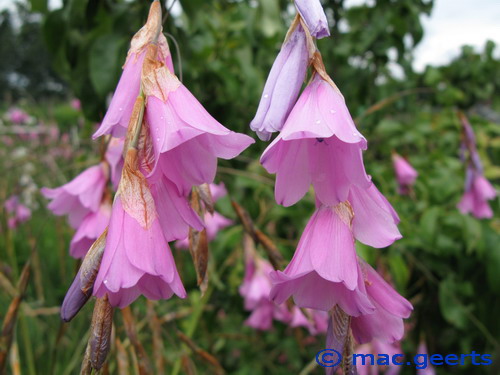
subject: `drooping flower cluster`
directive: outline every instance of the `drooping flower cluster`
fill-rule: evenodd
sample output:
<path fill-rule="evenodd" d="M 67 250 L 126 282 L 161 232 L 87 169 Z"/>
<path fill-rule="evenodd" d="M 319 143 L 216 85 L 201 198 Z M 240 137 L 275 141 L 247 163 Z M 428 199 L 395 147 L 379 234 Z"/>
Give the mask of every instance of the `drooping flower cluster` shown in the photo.
<path fill-rule="evenodd" d="M 246 325 L 259 330 L 268 330 L 272 328 L 272 320 L 280 321 L 293 327 L 303 327 L 309 330 L 311 335 L 315 335 L 326 332 L 327 326 L 327 315 L 325 312 L 311 309 L 305 309 L 308 317 L 296 306 L 290 308 L 283 304 L 277 305 L 270 298 L 270 292 L 272 288 L 272 282 L 269 276 L 274 270 L 270 263 L 258 255 L 255 251 L 247 249 L 245 256 L 245 273 L 244 280 L 240 288 L 240 293 L 244 300 L 244 306 L 246 310 L 251 311 L 251 314 L 245 322 Z"/>
<path fill-rule="evenodd" d="M 295 1 L 300 13 L 292 25 L 284 45 L 270 73 L 257 115 L 251 125 L 261 137 L 267 139 L 273 131 L 282 131 L 264 152 L 260 161 L 268 172 L 276 174 L 275 196 L 278 203 L 287 206 L 293 205 L 304 196 L 312 185 L 316 194 L 317 208 L 304 231 L 293 258 L 285 270 L 271 273 L 273 284 L 270 296 L 276 303 L 283 303 L 292 295 L 297 306 L 330 311 L 333 319 L 334 311 L 339 311 L 343 319 L 336 319 L 336 326 L 342 321 L 360 344 L 376 339 L 389 343 L 401 338 L 404 330 L 402 319 L 409 317 L 412 305 L 402 297 L 367 264 L 356 255 L 355 239 L 368 245 L 379 248 L 388 246 L 401 237 L 397 227 L 399 217 L 365 172 L 362 153 L 367 147 L 367 141 L 355 126 L 342 95 L 327 73 L 320 54 L 315 45 L 314 36 L 326 36 L 328 32 L 317 32 L 324 29 L 324 14 L 319 1 Z M 294 96 L 284 96 L 274 88 L 285 86 L 301 87 L 305 75 L 305 68 L 298 74 L 290 73 L 286 65 L 301 66 L 304 59 L 311 68 L 312 78 L 298 99 Z M 337 346 L 342 352 L 347 345 L 350 334 L 337 338 Z M 306 47 L 297 42 L 292 45 L 292 36 L 301 31 Z M 290 49 L 287 59 L 282 63 L 282 55 Z M 268 116 L 265 121 L 261 121 L 263 112 Z M 287 103 L 279 102 L 286 97 Z"/>
<path fill-rule="evenodd" d="M 54 189 L 43 187 L 40 192 L 51 201 L 47 207 L 56 215 L 67 215 L 70 226 L 76 230 L 70 245 L 70 255 L 76 258 L 83 258 L 92 244 L 100 235 L 108 225 L 111 211 L 111 196 L 107 191 L 106 186 L 110 173 L 109 165 L 105 160 L 99 164 L 91 167 L 87 169 L 72 180 L 64 185 Z"/>
<path fill-rule="evenodd" d="M 5 201 L 4 206 L 5 209 L 8 214 L 7 224 L 10 229 L 14 229 L 20 224 L 30 219 L 31 217 L 31 211 L 28 207 L 21 203 L 17 195 L 13 195 Z"/>
<path fill-rule="evenodd" d="M 411 188 L 414 184 L 418 175 L 418 173 L 408 161 L 397 153 L 393 153 L 393 165 L 396 176 L 396 179 L 399 186 L 399 193 L 402 195 L 406 195 L 410 193 Z"/>
<path fill-rule="evenodd" d="M 466 166 L 465 192 L 461 200 L 456 207 L 464 214 L 470 213 L 477 218 L 481 219 L 486 218 L 492 218 L 493 212 L 487 201 L 494 199 L 497 194 L 494 188 L 484 176 L 483 172 L 483 168 L 476 146 L 476 142 L 474 132 L 470 123 L 463 113 L 459 113 L 462 126 L 461 158 Z"/>
<path fill-rule="evenodd" d="M 214 182 L 218 157 L 228 159 L 235 157 L 253 142 L 252 138 L 229 130 L 215 120 L 176 77 L 166 39 L 162 33 L 161 7 L 159 1 L 153 1 L 146 24 L 133 37 L 123 72 L 107 112 L 94 138 L 106 134 L 113 136 L 106 153 L 107 167 L 106 175 L 117 189 L 111 209 L 109 225 L 101 230 L 102 235 L 91 248 L 63 303 L 62 312 L 63 319 L 70 320 L 92 293 L 99 298 L 107 297 L 112 306 L 125 307 L 142 294 L 153 300 L 170 298 L 174 293 L 183 299 L 186 294 L 167 242 L 186 239 L 190 230 L 202 231 L 206 225 L 189 204 L 188 198 L 194 186 Z M 96 205 L 102 178 L 96 178 L 92 191 L 85 192 L 80 188 L 64 186 L 58 192 L 47 192 L 55 197 L 51 208 L 57 213 L 68 213 L 77 228 L 83 215 L 82 210 Z M 125 136 L 122 159 L 118 138 Z"/>

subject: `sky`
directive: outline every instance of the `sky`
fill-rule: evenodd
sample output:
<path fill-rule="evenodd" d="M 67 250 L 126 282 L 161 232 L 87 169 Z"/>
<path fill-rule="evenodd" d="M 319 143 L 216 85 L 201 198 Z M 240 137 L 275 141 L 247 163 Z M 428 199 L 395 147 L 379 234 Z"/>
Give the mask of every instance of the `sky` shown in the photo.
<path fill-rule="evenodd" d="M 425 31 L 424 38 L 416 49 L 414 66 L 417 71 L 422 71 L 427 64 L 438 65 L 445 64 L 458 55 L 462 45 L 471 45 L 481 50 L 488 39 L 494 41 L 500 47 L 500 0 L 436 0 L 431 16 L 422 18 L 423 26 Z M 500 50 L 497 46 L 497 56 Z"/>
<path fill-rule="evenodd" d="M 488 39 L 493 40 L 500 46 L 500 5 L 500 0 L 435 0 L 431 17 L 426 16 L 422 17 L 423 26 L 425 31 L 423 39 L 416 49 L 414 66 L 417 71 L 422 71 L 426 65 L 442 65 L 459 55 L 461 46 L 468 44 L 481 50 Z M 368 3 L 373 4 L 374 0 L 346 0 L 346 6 Z M 14 0 L 0 0 L 0 9 L 11 6 Z M 61 0 L 50 0 L 51 5 L 59 4 Z M 499 47 L 496 54 L 500 56 L 500 47 Z"/>

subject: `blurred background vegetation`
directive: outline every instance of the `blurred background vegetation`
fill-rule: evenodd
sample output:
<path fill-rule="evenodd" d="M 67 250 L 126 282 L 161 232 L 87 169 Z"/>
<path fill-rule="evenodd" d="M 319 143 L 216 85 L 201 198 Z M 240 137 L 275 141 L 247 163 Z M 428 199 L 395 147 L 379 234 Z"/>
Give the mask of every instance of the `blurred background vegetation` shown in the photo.
<path fill-rule="evenodd" d="M 424 35 L 420 16 L 432 12 L 433 0 L 376 0 L 367 5 L 346 7 L 343 0 L 323 0 L 333 36 L 318 42 L 328 71 L 343 92 L 352 115 L 370 144 L 365 154 L 366 169 L 400 215 L 403 239 L 383 251 L 358 246 L 359 253 L 383 272 L 415 307 L 402 344 L 405 354 L 415 354 L 420 340 L 425 339 L 431 353 L 492 353 L 495 359 L 494 366 L 439 366 L 438 374 L 500 374 L 500 224 L 498 199 L 491 202 L 496 217 L 482 221 L 460 214 L 456 207 L 463 191 L 465 169 L 459 158 L 460 126 L 455 110 L 465 110 L 475 130 L 486 177 L 498 188 L 500 180 L 500 63 L 494 42 L 488 42 L 480 52 L 464 46 L 460 55 L 444 67 L 428 67 L 420 74 L 412 69 L 414 50 Z M 150 1 L 100 0 L 63 0 L 61 8 L 49 8 L 46 0 L 17 1 L 15 9 L 0 13 L 0 113 L 15 104 L 32 115 L 32 124 L 56 125 L 60 136 L 51 142 L 14 138 L 14 144 L 1 146 L 0 200 L 27 190 L 27 186 L 58 186 L 99 160 L 99 142 L 91 142 L 90 135 L 102 118 L 121 71 L 131 36 L 144 24 Z M 182 357 L 186 373 L 215 374 L 215 368 L 180 343 L 176 331 L 187 333 L 200 348 L 216 357 L 228 374 L 274 374 L 323 373 L 323 368 L 306 368 L 324 344 L 324 337 L 309 338 L 306 331 L 275 323 L 271 332 L 258 332 L 242 325 L 247 316 L 238 289 L 243 277 L 242 229 L 239 224 L 223 231 L 211 245 L 210 286 L 206 298 L 200 299 L 189 254 L 175 250 L 177 264 L 189 294 L 187 301 L 176 299 L 147 304 L 142 298 L 132 305 L 137 322 L 138 335 L 157 371 L 169 373 L 175 361 Z M 182 8 L 167 17 L 164 24 L 179 77 L 215 118 L 232 130 L 250 134 L 248 125 L 255 112 L 264 82 L 295 12 L 289 0 L 178 0 Z M 88 306 L 69 324 L 61 324 L 57 310 L 78 265 L 67 253 L 72 231 L 63 218 L 53 217 L 41 196 L 31 188 L 32 219 L 14 231 L 8 229 L 3 213 L 0 237 L 0 269 L 1 273 L 0 316 L 3 321 L 21 270 L 34 248 L 33 274 L 21 308 L 10 363 L 19 365 L 22 374 L 77 374 L 85 347 L 92 308 Z M 221 161 L 217 180 L 225 182 L 231 197 L 246 208 L 259 227 L 269 234 L 289 260 L 302 231 L 315 206 L 312 194 L 288 209 L 274 204 L 272 179 L 257 162 L 267 144 L 259 141 L 234 161 Z M 406 156 L 420 173 L 412 196 L 398 196 L 391 160 L 392 150 Z M 133 375 L 135 366 L 132 345 L 126 337 L 119 313 L 115 313 L 115 337 L 122 343 Z M 121 351 L 114 344 L 107 371 L 116 373 Z M 218 210 L 237 221 L 228 197 L 218 202 Z M 81 99 L 82 112 L 68 105 L 71 98 Z M 402 374 L 416 373 L 412 367 L 402 367 Z M 8 122 L 3 118 L 2 132 L 8 135 Z"/>

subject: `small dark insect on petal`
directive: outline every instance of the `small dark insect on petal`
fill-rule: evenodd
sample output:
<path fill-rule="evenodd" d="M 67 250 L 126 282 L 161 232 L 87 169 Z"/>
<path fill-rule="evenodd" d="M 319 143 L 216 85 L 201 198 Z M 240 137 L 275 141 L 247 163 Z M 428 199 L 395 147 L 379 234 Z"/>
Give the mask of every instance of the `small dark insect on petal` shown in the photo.
<path fill-rule="evenodd" d="M 316 138 L 316 142 L 317 141 L 314 145 L 316 146 L 316 145 L 320 144 L 320 143 L 325 145 L 328 146 L 328 143 L 326 139 L 324 138 Z"/>

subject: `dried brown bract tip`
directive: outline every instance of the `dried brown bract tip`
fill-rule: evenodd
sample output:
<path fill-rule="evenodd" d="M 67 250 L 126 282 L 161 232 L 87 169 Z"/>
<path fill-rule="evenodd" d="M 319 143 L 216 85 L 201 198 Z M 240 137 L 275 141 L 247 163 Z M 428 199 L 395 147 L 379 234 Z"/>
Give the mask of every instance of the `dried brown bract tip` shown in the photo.
<path fill-rule="evenodd" d="M 213 215 L 214 213 L 214 203 L 215 203 L 212 196 L 209 184 L 206 183 L 198 186 L 198 190 L 199 196 L 204 205 L 205 209 L 211 214 Z"/>
<path fill-rule="evenodd" d="M 106 240 L 108 231 L 108 227 L 103 232 L 90 248 L 85 257 L 80 268 L 80 278 L 81 288 L 84 293 L 92 290 L 99 269 L 106 244 Z"/>
<path fill-rule="evenodd" d="M 147 180 L 138 168 L 138 151 L 134 148 L 130 148 L 127 152 L 124 165 L 122 172 L 122 177 L 116 194 L 120 197 L 122 206 L 126 213 L 132 217 L 145 229 L 150 228 L 157 216 L 155 205 Z"/>
<path fill-rule="evenodd" d="M 130 48 L 128 53 L 129 57 L 131 53 L 140 53 L 148 44 L 156 42 L 162 30 L 162 18 L 161 5 L 159 1 L 154 1 L 151 6 L 146 24 L 136 33 L 132 39 Z"/>
<path fill-rule="evenodd" d="M 162 61 L 158 61 L 158 56 L 159 46 L 156 44 L 149 44 L 146 48 L 146 54 L 142 68 L 141 74 L 141 78 L 147 77 L 151 72 L 163 65 Z"/>
<path fill-rule="evenodd" d="M 165 102 L 168 98 L 169 93 L 175 91 L 180 87 L 181 83 L 177 77 L 164 65 L 160 63 L 155 69 L 149 69 L 147 73 L 143 70 L 142 82 L 144 93 L 147 97 L 153 96 Z"/>
<path fill-rule="evenodd" d="M 197 282 L 203 295 L 208 285 L 208 277 L 207 272 L 209 252 L 208 251 L 208 240 L 206 230 L 206 228 L 199 232 L 191 228 L 189 229 L 189 250 L 194 263 L 197 276 Z M 205 213 L 205 209 L 202 204 L 198 187 L 194 187 L 191 196 L 191 207 L 197 212 L 200 217 L 204 217 Z"/>
<path fill-rule="evenodd" d="M 340 91 L 337 86 L 333 81 L 326 71 L 320 52 L 316 50 L 311 60 L 311 64 L 315 73 L 319 74 L 321 78 L 327 82 L 343 97 L 342 93 Z M 314 73 L 313 76 L 314 78 Z"/>
<path fill-rule="evenodd" d="M 337 205 L 334 207 L 335 213 L 339 216 L 342 221 L 352 229 L 352 223 L 354 216 L 354 211 L 351 205 L 347 200 L 346 202 L 342 202 Z"/>

